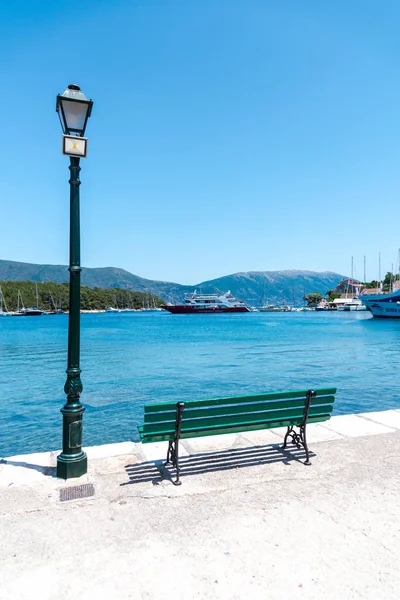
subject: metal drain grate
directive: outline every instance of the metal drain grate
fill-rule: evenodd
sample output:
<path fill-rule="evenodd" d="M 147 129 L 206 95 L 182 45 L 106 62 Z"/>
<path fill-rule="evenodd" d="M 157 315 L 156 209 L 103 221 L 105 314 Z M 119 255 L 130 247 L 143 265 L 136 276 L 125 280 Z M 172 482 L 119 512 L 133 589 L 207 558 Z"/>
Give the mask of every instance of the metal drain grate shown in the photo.
<path fill-rule="evenodd" d="M 81 485 L 64 488 L 60 490 L 60 501 L 65 501 L 84 498 L 94 496 L 94 488 L 93 484 L 83 484 Z"/>

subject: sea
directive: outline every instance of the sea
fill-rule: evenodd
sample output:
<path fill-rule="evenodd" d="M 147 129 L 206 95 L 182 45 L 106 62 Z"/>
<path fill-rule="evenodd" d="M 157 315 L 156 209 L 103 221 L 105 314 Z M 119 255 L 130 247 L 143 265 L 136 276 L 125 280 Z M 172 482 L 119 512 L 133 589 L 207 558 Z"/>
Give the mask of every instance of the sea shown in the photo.
<path fill-rule="evenodd" d="M 81 400 L 85 407 L 83 441 L 87 446 L 138 439 L 137 427 L 143 420 L 143 407 L 146 403 L 187 400 L 331 386 L 338 388 L 334 411 L 336 415 L 400 408 L 399 374 L 400 354 L 400 319 L 376 319 L 368 312 L 311 312 L 172 315 L 166 312 L 146 312 L 81 314 L 81 360 L 83 391 Z M 0 457 L 61 449 L 62 419 L 60 409 L 65 403 L 64 384 L 66 379 L 68 314 L 36 317 L 0 318 Z"/>

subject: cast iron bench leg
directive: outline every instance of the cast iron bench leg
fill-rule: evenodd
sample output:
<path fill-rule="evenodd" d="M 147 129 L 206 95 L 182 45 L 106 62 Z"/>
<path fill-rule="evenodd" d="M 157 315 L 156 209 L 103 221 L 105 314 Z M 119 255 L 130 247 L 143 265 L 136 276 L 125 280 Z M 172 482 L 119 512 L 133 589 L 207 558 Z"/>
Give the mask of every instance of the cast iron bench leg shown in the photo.
<path fill-rule="evenodd" d="M 176 480 L 171 482 L 175 485 L 182 485 L 179 476 L 180 467 L 179 466 L 179 443 L 182 421 L 182 415 L 184 407 L 184 402 L 178 402 L 176 406 L 177 410 L 176 416 L 175 431 L 174 440 L 170 440 L 168 445 L 167 458 L 165 466 L 171 463 L 175 467 L 176 473 Z"/>
<path fill-rule="evenodd" d="M 167 457 L 165 464 L 164 462 L 164 466 L 165 466 L 171 463 L 172 457 L 173 446 L 173 442 L 171 439 L 168 444 Z"/>
<path fill-rule="evenodd" d="M 309 451 L 307 443 L 306 434 L 306 427 L 309 411 L 311 400 L 312 398 L 316 397 L 316 392 L 312 390 L 308 390 L 306 397 L 306 400 L 303 418 L 301 423 L 299 427 L 299 434 L 295 431 L 293 426 L 288 426 L 286 434 L 284 440 L 283 448 L 285 449 L 287 446 L 287 442 L 289 437 L 291 438 L 291 442 L 299 448 L 302 446 L 304 448 L 306 455 L 306 461 L 303 463 L 306 465 L 312 465 L 309 456 Z"/>

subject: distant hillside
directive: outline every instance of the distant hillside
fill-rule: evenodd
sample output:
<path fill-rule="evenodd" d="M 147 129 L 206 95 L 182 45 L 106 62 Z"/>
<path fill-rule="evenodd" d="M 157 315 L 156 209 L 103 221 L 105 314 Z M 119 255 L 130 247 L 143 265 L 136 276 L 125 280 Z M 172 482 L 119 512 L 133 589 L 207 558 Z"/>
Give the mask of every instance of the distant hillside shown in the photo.
<path fill-rule="evenodd" d="M 334 288 L 344 276 L 331 272 L 320 272 L 293 270 L 237 273 L 191 286 L 180 285 L 176 283 L 150 280 L 135 275 L 125 270 L 112 267 L 103 268 L 82 268 L 82 285 L 90 287 L 127 289 L 142 292 L 148 292 L 156 295 L 167 301 L 178 301 L 182 299 L 185 293 L 189 293 L 195 290 L 202 293 L 225 292 L 229 290 L 237 297 L 257 307 L 265 303 L 302 304 L 302 299 L 305 293 L 318 292 L 325 294 L 327 290 Z M 14 281 L 21 280 L 28 280 L 40 282 L 52 281 L 58 283 L 64 283 L 69 281 L 69 274 L 67 266 L 55 265 L 40 265 L 10 261 L 0 260 L 0 280 Z"/>
<path fill-rule="evenodd" d="M 179 298 L 185 293 L 193 290 L 193 286 L 184 286 L 173 283 L 149 280 L 135 275 L 123 269 L 112 267 L 105 267 L 103 268 L 82 268 L 82 285 L 90 287 L 111 288 L 119 288 L 152 293 L 165 298 L 169 296 Z M 39 282 L 51 281 L 57 283 L 64 283 L 69 282 L 69 274 L 68 267 L 63 265 L 40 265 L 10 261 L 0 260 L 0 280 L 7 280 L 11 281 L 22 280 L 29 280 Z"/>

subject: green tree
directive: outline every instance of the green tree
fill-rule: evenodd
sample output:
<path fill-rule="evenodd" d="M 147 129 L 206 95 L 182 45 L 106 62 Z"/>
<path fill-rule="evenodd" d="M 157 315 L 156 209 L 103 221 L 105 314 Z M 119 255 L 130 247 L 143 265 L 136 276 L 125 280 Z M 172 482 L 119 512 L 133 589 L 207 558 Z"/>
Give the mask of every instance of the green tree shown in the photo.
<path fill-rule="evenodd" d="M 399 280 L 400 276 L 398 274 L 396 275 L 388 271 L 383 281 L 383 286 L 382 288 L 384 292 L 390 292 L 392 289 L 393 282 Z"/>
<path fill-rule="evenodd" d="M 341 297 L 341 293 L 339 293 L 334 290 L 328 290 L 326 293 L 327 298 L 328 302 L 333 302 L 336 298 L 340 298 Z"/>
<path fill-rule="evenodd" d="M 148 305 L 152 307 L 159 307 L 165 302 L 153 294 L 115 288 L 92 288 L 81 286 L 81 310 L 104 310 L 106 306 L 114 306 L 138 309 Z M 18 304 L 18 290 L 25 307 L 36 307 L 36 293 L 35 282 L 29 281 L 0 281 L 0 285 L 5 303 L 9 311 L 16 311 Z M 69 310 L 69 283 L 58 284 L 53 282 L 39 283 L 37 284 L 38 292 L 38 305 L 40 309 L 47 311 L 58 309 Z"/>
<path fill-rule="evenodd" d="M 315 292 L 313 292 L 309 294 L 304 296 L 303 299 L 307 302 L 307 306 L 310 307 L 314 307 L 318 305 L 324 297 L 319 293 Z"/>

